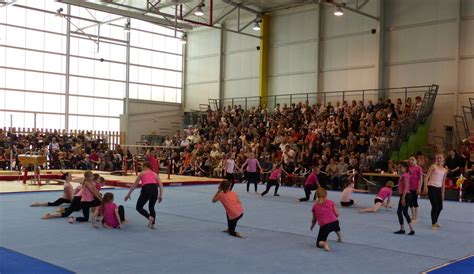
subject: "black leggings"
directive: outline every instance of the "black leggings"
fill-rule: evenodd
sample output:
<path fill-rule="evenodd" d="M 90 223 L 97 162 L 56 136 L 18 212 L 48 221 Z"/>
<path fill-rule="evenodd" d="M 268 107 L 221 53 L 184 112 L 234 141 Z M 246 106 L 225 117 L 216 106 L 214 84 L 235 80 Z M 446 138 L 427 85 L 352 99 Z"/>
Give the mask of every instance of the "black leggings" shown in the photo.
<path fill-rule="evenodd" d="M 140 195 L 137 202 L 136 206 L 136 210 L 147 219 L 151 216 L 155 219 L 152 224 L 155 224 L 156 217 L 156 213 L 154 208 L 158 198 L 158 185 L 156 184 L 147 184 L 143 186 L 142 186 Z M 148 201 L 149 211 L 148 213 L 143 207 Z"/>
<path fill-rule="evenodd" d="M 83 217 L 77 217 L 76 220 L 78 222 L 88 222 L 89 220 L 90 209 L 101 205 L 101 201 L 99 199 L 95 198 L 93 201 L 83 202 L 80 203 L 83 213 Z"/>
<path fill-rule="evenodd" d="M 432 186 L 428 186 L 428 196 L 432 207 L 431 212 L 431 216 L 432 224 L 436 224 L 438 221 L 439 215 L 443 208 L 443 204 L 442 197 L 441 188 Z"/>
<path fill-rule="evenodd" d="M 119 207 L 118 205 L 118 211 L 119 217 L 121 222 L 124 222 L 125 220 L 125 215 L 124 208 L 121 204 Z M 105 219 L 102 219 L 102 224 L 106 223 L 105 222 Z"/>
<path fill-rule="evenodd" d="M 409 203 L 409 207 L 411 208 L 415 207 L 415 208 L 419 207 L 418 204 L 418 195 L 416 190 L 410 190 Z"/>
<path fill-rule="evenodd" d="M 274 194 L 277 194 L 279 188 L 279 184 L 276 180 L 272 179 L 269 179 L 266 186 L 266 190 L 260 195 L 263 196 L 267 194 L 272 186 L 275 186 L 275 190 Z"/>
<path fill-rule="evenodd" d="M 71 202 L 71 200 L 66 199 L 62 198 L 58 198 L 56 201 L 52 202 L 48 202 L 47 206 L 58 206 L 64 203 L 66 203 L 70 204 Z"/>
<path fill-rule="evenodd" d="M 404 215 L 407 222 L 409 225 L 411 222 L 410 215 L 409 217 L 408 210 L 408 200 L 405 195 L 405 206 L 402 205 L 402 198 L 401 196 L 398 204 L 397 215 L 399 220 L 399 224 L 402 225 L 404 224 L 403 217 Z M 408 193 L 407 195 L 409 195 Z"/>
<path fill-rule="evenodd" d="M 233 236 L 236 236 L 236 231 L 235 231 L 237 223 L 243 216 L 243 212 L 240 216 L 234 219 L 230 220 L 228 215 L 225 216 L 227 216 L 228 228 L 228 233 Z"/>
<path fill-rule="evenodd" d="M 65 209 L 65 211 L 60 215 L 63 217 L 67 217 L 75 211 L 79 211 L 81 208 L 81 196 L 74 196 L 69 207 Z"/>
<path fill-rule="evenodd" d="M 232 191 L 234 184 L 234 173 L 226 173 L 226 176 L 225 177 L 231 185 L 230 188 Z"/>
<path fill-rule="evenodd" d="M 247 172 L 247 193 L 249 190 L 250 183 L 252 183 L 254 184 L 255 192 L 257 192 L 258 177 L 258 173 L 256 172 Z"/>
<path fill-rule="evenodd" d="M 305 198 L 301 198 L 298 200 L 303 201 L 308 201 L 310 197 L 312 189 L 313 190 L 315 190 L 319 187 L 316 185 L 305 185 L 304 188 L 305 194 Z"/>

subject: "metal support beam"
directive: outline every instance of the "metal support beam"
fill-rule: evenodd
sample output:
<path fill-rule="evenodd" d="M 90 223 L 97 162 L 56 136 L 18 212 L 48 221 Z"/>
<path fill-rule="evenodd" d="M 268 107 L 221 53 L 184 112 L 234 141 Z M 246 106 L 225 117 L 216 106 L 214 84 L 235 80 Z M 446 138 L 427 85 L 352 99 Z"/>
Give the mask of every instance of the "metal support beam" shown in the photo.
<path fill-rule="evenodd" d="M 363 12 L 357 9 L 352 8 L 345 5 L 335 5 L 342 8 L 362 15 L 376 20 L 379 20 L 379 17 Z M 384 1 L 379 1 L 382 2 Z"/>
<path fill-rule="evenodd" d="M 155 16 L 148 16 L 144 14 L 151 12 L 147 10 L 138 9 L 130 6 L 126 6 L 128 9 L 137 10 L 137 12 L 133 12 L 129 10 L 126 10 L 112 7 L 115 6 L 122 6 L 116 3 L 109 5 L 105 5 L 98 3 L 76 0 L 56 0 L 59 2 L 92 9 L 102 11 L 107 13 L 111 13 L 126 17 L 137 19 L 149 22 L 155 24 L 174 27 L 172 23 L 171 25 L 168 20 L 156 16 L 157 15 L 165 16 L 160 13 L 153 13 Z M 177 26 L 180 29 L 184 29 L 191 30 L 193 29 L 192 25 L 183 23 L 178 23 Z M 174 17 L 167 15 L 171 18 Z"/>
<path fill-rule="evenodd" d="M 220 29 L 220 33 L 219 62 L 219 77 L 218 81 L 219 97 L 219 106 L 221 109 L 224 107 L 223 100 L 221 99 L 225 98 L 224 84 L 225 70 L 224 72 L 225 64 L 225 59 L 224 55 L 225 45 L 225 33 L 224 29 Z"/>
<path fill-rule="evenodd" d="M 12 1 L 4 3 L 4 4 L 0 6 L 0 8 L 7 7 L 11 5 L 13 5 L 19 0 L 12 0 Z"/>
<path fill-rule="evenodd" d="M 458 9 L 458 13 L 456 19 L 456 38 L 457 45 L 455 49 L 456 63 L 456 88 L 454 102 L 454 109 L 453 113 L 456 115 L 460 115 L 461 113 L 461 109 L 459 97 L 460 90 L 460 58 L 461 36 L 461 31 L 462 9 L 463 9 L 461 0 L 458 0 L 457 3 L 459 5 Z"/>
<path fill-rule="evenodd" d="M 249 22 L 240 29 L 238 31 L 239 33 L 244 30 L 256 21 L 254 20 L 253 20 Z"/>
<path fill-rule="evenodd" d="M 125 93 L 124 112 L 125 120 L 125 129 L 121 130 L 126 132 L 125 138 L 127 138 L 128 134 L 129 116 L 129 108 L 130 86 L 130 40 L 131 32 L 127 32 L 126 37 L 126 66 Z M 127 18 L 127 23 L 130 23 L 130 18 Z M 123 140 L 123 143 L 126 143 L 125 140 Z"/>
<path fill-rule="evenodd" d="M 379 1 L 379 16 L 380 20 L 378 22 L 378 32 L 377 36 L 378 46 L 377 44 L 378 55 L 376 67 L 377 79 L 377 85 L 378 89 L 383 89 L 385 86 L 385 72 L 384 74 L 385 66 L 385 55 L 386 51 L 385 42 L 385 36 L 386 32 L 385 23 L 385 5 L 384 1 Z M 377 98 L 383 98 L 387 96 L 383 90 L 380 90 Z"/>
<path fill-rule="evenodd" d="M 70 63 L 71 33 L 71 24 L 70 20 L 67 20 L 66 31 L 66 57 L 65 55 L 66 60 L 65 83 L 65 130 L 69 132 L 69 103 L 70 81 Z M 71 14 L 71 6 L 67 4 L 67 15 L 70 16 Z"/>
<path fill-rule="evenodd" d="M 316 82 L 317 102 L 324 103 L 323 97 L 324 89 L 323 91 L 322 70 L 322 59 L 323 61 L 322 47 L 323 43 L 322 38 L 322 33 L 324 21 L 324 14 L 323 10 L 324 6 L 322 3 L 319 3 L 318 8 L 318 15 L 317 13 L 318 18 L 317 39 L 317 53 L 316 78 L 317 84 Z"/>
<path fill-rule="evenodd" d="M 263 12 L 255 10 L 245 6 L 238 3 L 235 3 L 231 0 L 221 0 L 225 3 L 234 6 L 240 6 L 240 8 L 251 13 L 253 13 L 259 16 L 261 16 Z"/>
<path fill-rule="evenodd" d="M 235 6 L 230 10 L 224 14 L 220 17 L 216 19 L 213 23 L 213 25 L 219 23 L 219 22 L 230 14 L 237 9 L 239 9 L 240 5 L 241 4 L 239 4 Z"/>
<path fill-rule="evenodd" d="M 267 105 L 268 89 L 268 74 L 269 52 L 269 15 L 263 15 L 262 18 L 260 32 L 261 37 L 260 44 L 260 56 L 259 77 L 260 75 L 259 82 L 259 95 L 261 99 L 260 105 Z"/>
<path fill-rule="evenodd" d="M 83 30 L 87 29 L 98 26 L 104 25 L 117 21 L 127 18 L 125 17 L 119 17 L 105 21 L 94 24 L 78 29 L 78 30 L 85 31 Z"/>

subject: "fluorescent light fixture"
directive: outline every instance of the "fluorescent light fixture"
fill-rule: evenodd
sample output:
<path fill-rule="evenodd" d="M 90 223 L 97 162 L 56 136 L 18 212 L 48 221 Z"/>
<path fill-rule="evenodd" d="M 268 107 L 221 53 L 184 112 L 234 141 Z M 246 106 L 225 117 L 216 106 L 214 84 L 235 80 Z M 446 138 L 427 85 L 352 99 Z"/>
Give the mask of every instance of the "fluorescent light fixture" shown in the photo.
<path fill-rule="evenodd" d="M 337 16 L 342 16 L 344 14 L 341 8 L 341 7 L 338 6 L 334 12 L 334 15 Z"/>
<path fill-rule="evenodd" d="M 255 23 L 252 29 L 256 31 L 259 31 L 260 30 L 260 26 L 258 21 L 255 21 Z"/>
<path fill-rule="evenodd" d="M 194 13 L 195 16 L 199 16 L 199 17 L 204 15 L 204 13 L 201 6 L 199 6 Z"/>

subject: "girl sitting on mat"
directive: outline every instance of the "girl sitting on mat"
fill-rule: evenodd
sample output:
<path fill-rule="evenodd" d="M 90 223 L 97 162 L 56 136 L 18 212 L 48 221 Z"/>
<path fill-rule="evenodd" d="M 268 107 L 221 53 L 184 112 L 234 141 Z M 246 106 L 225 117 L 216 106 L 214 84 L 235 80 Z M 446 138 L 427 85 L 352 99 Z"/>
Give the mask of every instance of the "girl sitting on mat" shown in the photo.
<path fill-rule="evenodd" d="M 145 162 L 142 167 L 143 171 L 139 174 L 134 183 L 130 189 L 124 200 L 126 201 L 130 199 L 132 193 L 141 181 L 141 192 L 136 204 L 136 210 L 143 216 L 148 219 L 148 228 L 155 229 L 156 214 L 155 210 L 155 206 L 156 202 L 161 203 L 162 199 L 163 190 L 163 186 L 158 174 L 153 171 L 153 165 L 149 162 Z M 149 212 L 143 208 L 148 201 Z"/>
<path fill-rule="evenodd" d="M 241 234 L 235 231 L 236 226 L 238 221 L 243 217 L 243 208 L 240 200 L 236 192 L 230 190 L 230 183 L 226 180 L 221 182 L 215 195 L 213 196 L 212 201 L 214 203 L 220 201 L 224 207 L 226 212 L 228 226 L 228 230 L 223 231 L 228 233 L 232 236 L 243 238 Z"/>
<path fill-rule="evenodd" d="M 326 251 L 330 252 L 330 248 L 327 239 L 328 235 L 332 232 L 336 232 L 337 236 L 337 241 L 341 243 L 341 235 L 340 231 L 339 222 L 336 218 L 339 216 L 339 212 L 335 205 L 333 201 L 327 199 L 327 191 L 323 188 L 317 188 L 317 194 L 318 200 L 314 205 L 312 209 L 313 216 L 311 225 L 310 229 L 312 231 L 317 221 L 320 227 L 316 243 L 317 248 L 322 248 Z"/>
<path fill-rule="evenodd" d="M 340 202 L 341 206 L 345 207 L 349 207 L 355 205 L 357 204 L 354 200 L 350 199 L 353 192 L 366 193 L 369 191 L 365 190 L 360 190 L 355 188 L 354 186 L 354 182 L 348 178 L 344 178 L 343 180 L 344 186 L 344 190 L 343 190 L 341 195 Z"/>
<path fill-rule="evenodd" d="M 380 208 L 381 206 L 385 206 L 387 210 L 391 207 L 390 203 L 390 199 L 392 194 L 393 183 L 392 181 L 388 181 L 385 186 L 378 193 L 374 201 L 374 206 L 370 208 L 366 208 L 362 209 L 359 210 L 359 213 L 372 212 L 377 212 Z"/>
<path fill-rule="evenodd" d="M 33 207 L 42 206 L 58 206 L 64 203 L 69 204 L 70 204 L 74 195 L 74 190 L 71 184 L 72 178 L 71 174 L 67 172 L 62 175 L 61 180 L 58 180 L 58 182 L 64 183 L 63 192 L 63 196 L 60 198 L 53 202 L 36 202 L 30 205 Z"/>
<path fill-rule="evenodd" d="M 413 229 L 412 222 L 408 213 L 408 205 L 410 197 L 409 186 L 409 182 L 410 174 L 408 171 L 408 164 L 405 162 L 400 162 L 400 170 L 402 174 L 398 182 L 398 189 L 400 197 L 397 212 L 398 220 L 399 218 L 400 230 L 393 233 L 398 234 L 405 234 L 404 224 L 403 220 L 403 216 L 405 216 L 407 222 L 410 229 L 409 235 L 413 235 L 416 233 Z"/>
<path fill-rule="evenodd" d="M 116 228 L 121 228 L 121 226 L 125 221 L 125 214 L 123 205 L 117 206 L 114 202 L 114 197 L 113 193 L 107 192 L 102 199 L 101 205 L 95 213 L 93 218 L 97 218 L 98 216 L 102 216 L 102 223 L 103 227 L 111 229 Z M 97 227 L 95 224 L 92 226 Z"/>
<path fill-rule="evenodd" d="M 91 179 L 93 179 L 93 175 L 90 171 L 86 171 L 84 174 L 84 178 L 81 178 L 82 182 L 81 180 L 79 187 L 78 185 L 74 190 L 74 196 L 69 206 L 70 207 L 65 208 L 59 207 L 57 211 L 59 212 L 55 213 L 48 213 L 43 216 L 42 219 L 46 219 L 57 218 L 67 217 L 73 213 L 74 211 L 78 211 L 81 209 L 82 187 L 83 184 L 86 179 L 89 175 Z"/>

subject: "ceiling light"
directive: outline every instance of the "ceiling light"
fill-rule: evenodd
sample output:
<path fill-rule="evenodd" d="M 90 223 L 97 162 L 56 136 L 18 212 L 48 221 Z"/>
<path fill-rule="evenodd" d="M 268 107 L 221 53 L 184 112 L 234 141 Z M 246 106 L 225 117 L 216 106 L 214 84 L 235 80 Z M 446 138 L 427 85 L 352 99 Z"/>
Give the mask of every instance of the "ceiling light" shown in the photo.
<path fill-rule="evenodd" d="M 131 28 L 131 26 L 130 22 L 126 22 L 128 23 L 125 23 L 124 27 L 124 31 L 129 32 L 130 32 Z"/>
<path fill-rule="evenodd" d="M 62 14 L 63 10 L 63 8 L 60 8 L 56 10 L 56 12 L 55 16 L 59 17 L 63 17 L 65 15 Z"/>
<path fill-rule="evenodd" d="M 334 12 L 334 15 L 337 16 L 342 16 L 344 14 L 341 8 L 341 7 L 338 6 Z"/>
<path fill-rule="evenodd" d="M 252 29 L 256 31 L 259 31 L 260 30 L 260 26 L 258 21 L 255 21 L 255 23 Z"/>
<path fill-rule="evenodd" d="M 204 15 L 204 13 L 202 9 L 201 5 L 199 6 L 198 7 L 194 13 L 195 16 L 199 16 L 199 17 Z"/>
<path fill-rule="evenodd" d="M 185 34 L 183 34 L 180 40 L 181 44 L 183 44 L 183 45 L 187 43 L 187 35 Z"/>

